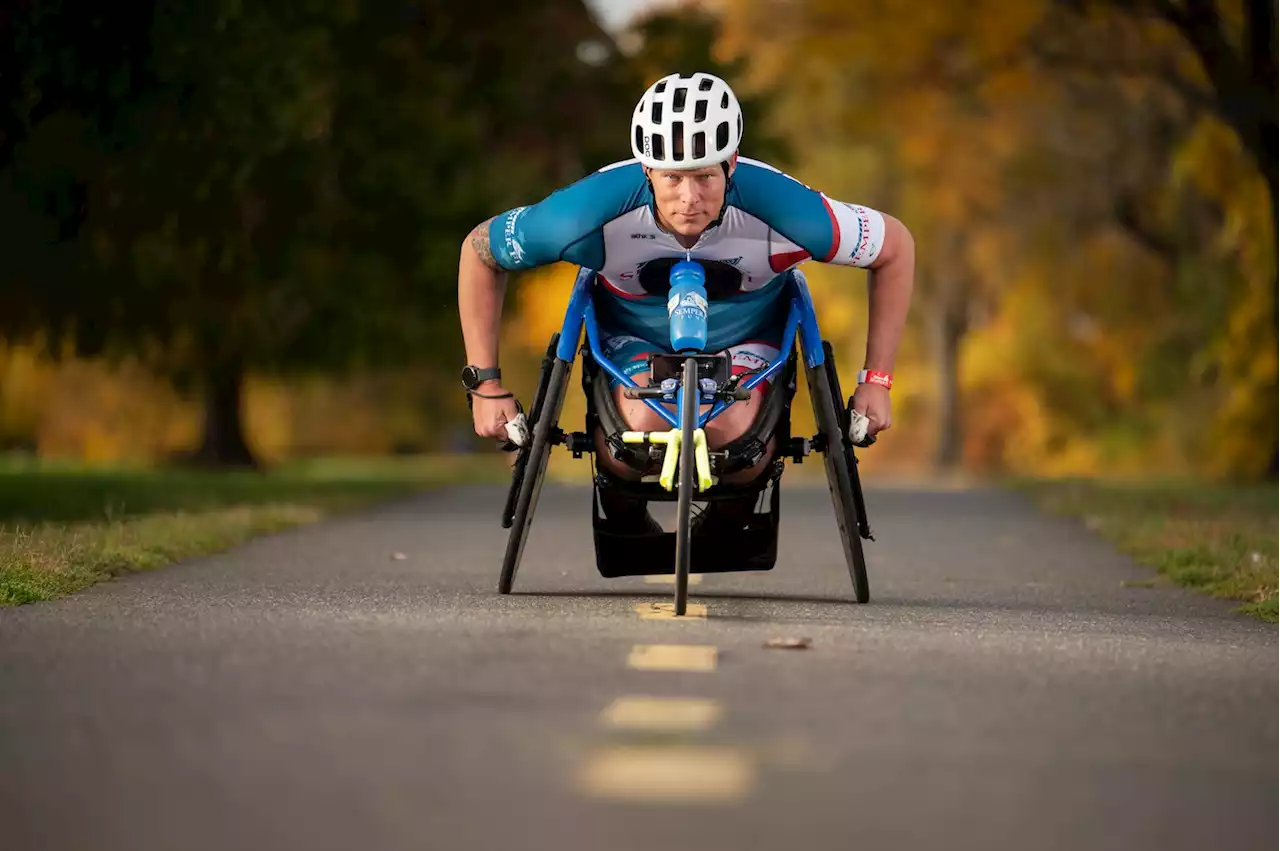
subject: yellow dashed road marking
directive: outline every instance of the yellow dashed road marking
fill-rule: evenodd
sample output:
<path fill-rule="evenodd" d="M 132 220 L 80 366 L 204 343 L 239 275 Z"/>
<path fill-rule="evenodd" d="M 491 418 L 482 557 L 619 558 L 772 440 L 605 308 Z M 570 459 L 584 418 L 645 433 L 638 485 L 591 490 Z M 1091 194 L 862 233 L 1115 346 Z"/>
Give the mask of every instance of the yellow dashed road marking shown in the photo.
<path fill-rule="evenodd" d="M 715 671 L 717 660 L 717 651 L 714 646 L 692 645 L 634 645 L 628 659 L 628 667 L 639 670 L 653 670 L 707 672 Z"/>
<path fill-rule="evenodd" d="M 647 620 L 658 619 L 676 619 L 673 602 L 651 602 L 636 605 L 635 610 L 640 617 Z M 693 618 L 707 618 L 707 605 L 691 603 L 686 603 L 686 614 L 682 617 Z"/>
<path fill-rule="evenodd" d="M 675 580 L 674 574 L 664 574 L 662 575 L 647 575 L 643 578 L 646 584 L 665 585 L 673 585 Z M 703 578 L 701 574 L 691 574 L 688 578 L 688 585 L 692 586 L 701 584 Z"/>
<path fill-rule="evenodd" d="M 703 699 L 665 698 L 642 696 L 630 696 L 617 698 L 601 715 L 602 723 L 612 728 L 636 730 L 665 731 L 697 731 L 709 729 L 718 722 L 722 714 L 722 708 L 716 701 Z"/>
<path fill-rule="evenodd" d="M 732 802 L 740 799 L 750 792 L 755 781 L 754 765 L 744 754 L 731 748 L 682 746 L 674 747 L 617 746 L 605 749 L 593 755 L 584 766 L 579 781 L 583 791 L 593 796 L 625 801 L 700 804 Z"/>

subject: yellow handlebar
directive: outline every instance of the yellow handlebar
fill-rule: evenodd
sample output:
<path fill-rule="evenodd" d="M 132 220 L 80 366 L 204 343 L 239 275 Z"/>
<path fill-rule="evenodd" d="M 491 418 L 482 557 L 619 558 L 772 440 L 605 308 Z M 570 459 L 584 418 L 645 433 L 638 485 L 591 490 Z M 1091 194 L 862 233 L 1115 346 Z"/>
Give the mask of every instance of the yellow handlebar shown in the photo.
<path fill-rule="evenodd" d="M 662 487 L 670 492 L 673 488 L 678 459 L 681 453 L 682 434 L 680 429 L 673 429 L 665 432 L 648 432 L 624 431 L 621 436 L 624 443 L 639 444 L 644 443 L 663 444 L 667 446 L 659 481 Z M 694 456 L 698 490 L 705 491 L 716 482 L 711 473 L 707 438 L 704 429 L 698 427 L 694 432 Z"/>

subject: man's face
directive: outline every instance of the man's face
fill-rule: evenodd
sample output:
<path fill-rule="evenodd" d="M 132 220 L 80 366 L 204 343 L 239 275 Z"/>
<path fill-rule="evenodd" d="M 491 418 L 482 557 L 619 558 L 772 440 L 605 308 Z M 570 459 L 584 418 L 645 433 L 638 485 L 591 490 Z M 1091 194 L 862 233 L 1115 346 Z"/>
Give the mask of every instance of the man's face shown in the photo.
<path fill-rule="evenodd" d="M 717 217 L 723 205 L 727 182 L 724 171 L 720 165 L 688 170 L 664 169 L 646 169 L 653 189 L 657 209 L 669 229 L 683 236 L 696 237 Z M 736 164 L 731 162 L 731 173 Z"/>

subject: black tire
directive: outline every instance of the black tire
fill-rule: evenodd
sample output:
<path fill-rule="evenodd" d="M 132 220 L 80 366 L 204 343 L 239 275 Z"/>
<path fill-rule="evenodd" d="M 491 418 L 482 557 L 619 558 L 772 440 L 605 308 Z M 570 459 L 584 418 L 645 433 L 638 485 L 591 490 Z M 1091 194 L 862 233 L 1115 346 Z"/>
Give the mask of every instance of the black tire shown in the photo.
<path fill-rule="evenodd" d="M 835 356 L 830 342 L 823 340 L 824 363 L 832 391 L 833 405 L 840 423 L 841 434 L 844 436 L 843 449 L 854 497 L 854 506 L 859 537 L 863 539 L 871 537 L 864 498 L 858 481 L 857 464 L 854 445 L 848 439 L 851 416 L 846 398 L 843 394 L 835 365 Z"/>
<path fill-rule="evenodd" d="M 682 433 L 678 467 L 679 483 L 678 488 L 675 563 L 675 593 L 674 612 L 676 616 L 684 616 L 687 608 L 688 586 L 691 556 L 691 524 L 692 502 L 696 469 L 694 435 L 699 409 L 698 367 L 694 358 L 687 358 L 684 364 L 682 381 L 684 394 L 681 417 Z"/>
<path fill-rule="evenodd" d="M 552 336 L 547 349 L 540 372 L 539 380 L 527 418 L 531 428 L 535 428 L 540 417 L 542 404 L 556 360 L 556 354 L 560 333 L 556 332 Z M 527 469 L 533 442 L 528 446 L 520 448 L 513 468 L 512 479 L 502 516 L 502 529 L 510 528 L 513 522 L 517 499 Z"/>
<path fill-rule="evenodd" d="M 817 427 L 825 439 L 824 462 L 826 468 L 829 490 L 832 496 L 837 523 L 856 599 L 859 604 L 867 603 L 870 597 L 865 557 L 859 532 L 859 519 L 850 470 L 846 431 L 841 425 L 841 418 L 835 400 L 839 391 L 825 367 L 807 368 L 807 379 Z"/>
<path fill-rule="evenodd" d="M 546 407 L 540 411 L 534 427 L 526 465 L 520 485 L 500 578 L 499 591 L 502 595 L 510 593 L 523 551 L 536 506 L 552 445 L 552 437 L 563 407 L 571 364 L 557 358 L 553 365 L 542 402 Z"/>

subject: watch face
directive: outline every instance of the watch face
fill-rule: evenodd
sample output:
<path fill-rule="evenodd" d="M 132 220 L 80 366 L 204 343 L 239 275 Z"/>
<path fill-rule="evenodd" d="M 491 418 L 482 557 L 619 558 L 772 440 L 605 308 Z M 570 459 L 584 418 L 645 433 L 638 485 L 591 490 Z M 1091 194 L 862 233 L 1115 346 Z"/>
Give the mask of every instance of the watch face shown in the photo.
<path fill-rule="evenodd" d="M 478 370 L 473 366 L 469 365 L 463 368 L 461 376 L 465 389 L 474 389 L 478 382 Z"/>

